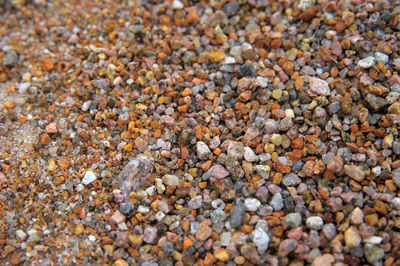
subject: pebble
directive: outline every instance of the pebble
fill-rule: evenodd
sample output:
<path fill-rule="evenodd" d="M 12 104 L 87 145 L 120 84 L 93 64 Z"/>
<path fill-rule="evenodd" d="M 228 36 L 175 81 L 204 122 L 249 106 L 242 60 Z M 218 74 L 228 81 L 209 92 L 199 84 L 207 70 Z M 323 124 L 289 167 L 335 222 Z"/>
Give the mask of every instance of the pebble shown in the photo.
<path fill-rule="evenodd" d="M 152 157 L 147 156 L 143 154 L 139 154 L 134 157 L 132 161 L 128 162 L 123 168 L 119 175 L 117 180 L 119 181 L 120 187 L 121 192 L 125 195 L 125 198 L 127 198 L 128 194 L 133 191 L 137 191 L 142 188 L 149 179 L 154 169 L 154 161 Z"/>
<path fill-rule="evenodd" d="M 319 95 L 325 96 L 329 96 L 331 93 L 329 88 L 329 84 L 324 80 L 317 78 L 309 78 L 310 87 L 311 91 Z"/>
<path fill-rule="evenodd" d="M 306 221 L 306 224 L 309 229 L 316 230 L 321 230 L 321 227 L 322 229 L 324 223 L 322 218 L 318 216 L 310 216 L 312 217 L 308 217 Z"/>
<path fill-rule="evenodd" d="M 344 238 L 346 246 L 350 248 L 354 248 L 359 246 L 361 242 L 361 237 L 359 233 L 359 232 L 355 226 L 350 226 L 345 232 L 344 234 Z"/>
<path fill-rule="evenodd" d="M 202 160 L 207 159 L 211 152 L 208 146 L 203 141 L 199 141 L 198 143 L 197 141 L 197 154 L 199 158 L 200 159 Z"/>
<path fill-rule="evenodd" d="M 111 219 L 110 221 L 116 224 L 119 224 L 125 221 L 125 216 L 122 214 L 117 210 L 117 212 L 116 210 L 112 216 L 111 215 Z"/>
<path fill-rule="evenodd" d="M 335 261 L 335 257 L 331 254 L 327 254 L 320 255 L 316 257 L 315 258 L 312 263 L 311 266 L 318 266 L 322 265 L 327 266 L 331 266 Z"/>
<path fill-rule="evenodd" d="M 296 240 L 292 239 L 286 239 L 282 241 L 281 241 L 279 245 L 278 254 L 279 257 L 285 257 L 287 256 L 293 251 L 297 248 L 298 244 L 298 243 Z"/>
<path fill-rule="evenodd" d="M 364 215 L 362 211 L 359 207 L 356 207 L 352 212 L 350 218 L 350 222 L 351 220 L 352 224 L 358 225 L 362 223 L 363 221 Z"/>
<path fill-rule="evenodd" d="M 244 203 L 246 211 L 257 211 L 257 209 L 261 206 L 261 202 L 258 200 L 254 198 L 246 198 L 244 201 Z"/>
<path fill-rule="evenodd" d="M 283 209 L 284 205 L 283 199 L 281 193 L 275 193 L 271 199 L 270 204 L 273 208 L 275 211 L 279 211 L 279 210 Z"/>
<path fill-rule="evenodd" d="M 323 225 L 322 230 L 322 231 L 324 235 L 328 240 L 332 240 L 337 234 L 336 228 L 334 224 L 330 223 Z"/>
<path fill-rule="evenodd" d="M 353 179 L 358 182 L 361 182 L 365 177 L 365 173 L 362 169 L 361 167 L 353 165 L 345 165 L 344 167 L 344 171 L 346 175 L 347 175 Z"/>
<path fill-rule="evenodd" d="M 244 150 L 244 159 L 249 162 L 256 162 L 258 159 L 258 157 L 250 147 L 245 147 Z"/>
<path fill-rule="evenodd" d="M 300 226 L 302 219 L 301 214 L 297 213 L 289 213 L 288 215 L 287 213 L 285 220 L 288 225 L 293 228 Z"/>
<path fill-rule="evenodd" d="M 224 4 L 223 8 L 223 12 L 227 15 L 226 16 L 230 17 L 234 15 L 235 15 L 239 8 L 239 3 L 236 1 L 231 1 L 233 2 L 228 2 Z"/>
<path fill-rule="evenodd" d="M 212 231 L 211 231 L 210 227 L 203 223 L 201 223 L 197 229 L 196 233 L 195 235 L 197 240 L 202 241 L 204 241 L 208 239 L 211 235 Z"/>
<path fill-rule="evenodd" d="M 376 52 L 375 54 L 375 58 L 377 62 L 381 62 L 383 64 L 387 64 L 389 61 L 389 56 L 385 54 L 380 52 Z"/>
<path fill-rule="evenodd" d="M 18 63 L 19 57 L 18 59 L 18 55 L 15 51 L 11 50 L 7 52 L 5 56 L 5 60 L 3 62 L 4 65 L 7 66 L 13 67 L 14 66 Z"/>
<path fill-rule="evenodd" d="M 143 237 L 143 241 L 146 243 L 153 244 L 155 241 L 157 236 L 157 232 L 158 232 L 157 228 L 149 225 L 147 225 L 144 230 Z"/>
<path fill-rule="evenodd" d="M 228 147 L 227 154 L 228 156 L 233 157 L 237 159 L 242 159 L 244 155 L 244 152 L 245 148 L 243 144 L 239 142 L 237 142 L 231 141 Z"/>
<path fill-rule="evenodd" d="M 17 230 L 16 232 L 16 236 L 20 239 L 23 240 L 27 237 L 27 235 L 24 231 L 20 230 Z"/>
<path fill-rule="evenodd" d="M 358 65 L 359 66 L 362 68 L 366 69 L 372 67 L 376 62 L 375 57 L 371 56 L 369 56 L 363 59 L 359 60 Z"/>
<path fill-rule="evenodd" d="M 88 185 L 97 179 L 96 175 L 93 172 L 88 170 L 85 174 L 81 182 L 83 183 L 81 184 Z"/>
<path fill-rule="evenodd" d="M 224 262 L 228 261 L 230 258 L 230 256 L 226 249 L 221 248 L 219 249 L 214 251 L 214 255 L 217 260 Z"/>
<path fill-rule="evenodd" d="M 384 258 L 385 254 L 384 250 L 381 248 L 375 245 L 367 244 L 365 244 L 364 248 L 364 252 L 366 260 L 371 264 L 375 266 L 382 265 L 382 259 Z"/>
<path fill-rule="evenodd" d="M 165 185 L 170 186 L 178 186 L 179 182 L 179 177 L 175 175 L 167 174 L 162 177 L 162 181 Z"/>
<path fill-rule="evenodd" d="M 240 249 L 241 254 L 248 260 L 252 263 L 255 264 L 259 264 L 261 259 L 254 244 L 252 243 L 246 243 L 248 244 L 244 244 Z"/>
<path fill-rule="evenodd" d="M 246 207 L 243 199 L 238 199 L 237 201 L 236 199 L 234 206 L 231 208 L 230 213 L 230 224 L 232 228 L 237 228 L 241 226 L 243 221 L 243 219 L 245 212 Z"/>
<path fill-rule="evenodd" d="M 201 195 L 197 196 L 193 198 L 189 201 L 188 205 L 190 209 L 199 209 L 202 205 L 203 199 Z"/>
<path fill-rule="evenodd" d="M 301 182 L 301 178 L 300 180 L 299 176 L 294 173 L 287 173 L 282 179 L 282 184 L 288 187 L 299 185 Z"/>
<path fill-rule="evenodd" d="M 262 254 L 267 250 L 269 245 L 270 239 L 268 235 L 264 230 L 260 228 L 256 228 L 252 233 L 252 240 L 253 242 L 256 246 L 259 253 Z"/>

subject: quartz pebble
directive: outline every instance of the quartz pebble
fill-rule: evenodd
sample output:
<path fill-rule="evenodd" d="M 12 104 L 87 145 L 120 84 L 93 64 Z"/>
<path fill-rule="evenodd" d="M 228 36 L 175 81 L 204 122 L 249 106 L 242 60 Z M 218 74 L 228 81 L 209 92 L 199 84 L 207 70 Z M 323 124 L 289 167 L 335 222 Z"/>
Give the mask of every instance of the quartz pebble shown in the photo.
<path fill-rule="evenodd" d="M 91 171 L 87 170 L 82 180 L 82 184 L 87 185 L 88 185 L 93 182 L 97 179 L 96 175 Z"/>
<path fill-rule="evenodd" d="M 372 67 L 375 64 L 376 60 L 375 62 L 375 57 L 370 56 L 368 57 L 367 57 L 361 60 L 359 60 L 358 65 L 359 66 L 362 68 L 368 68 Z"/>

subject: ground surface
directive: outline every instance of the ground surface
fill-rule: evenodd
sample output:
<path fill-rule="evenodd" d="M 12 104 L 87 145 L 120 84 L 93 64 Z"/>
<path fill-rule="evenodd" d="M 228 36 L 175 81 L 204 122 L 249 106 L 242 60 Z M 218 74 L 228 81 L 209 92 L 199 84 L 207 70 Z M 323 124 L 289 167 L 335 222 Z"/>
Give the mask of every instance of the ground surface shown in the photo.
<path fill-rule="evenodd" d="M 144 265 L 361 265 L 400 265 L 400 146 L 398 129 L 400 120 L 400 62 L 399 53 L 400 7 L 398 1 L 273 1 L 269 0 L 213 1 L 83 1 L 10 0 L 0 2 L 0 264 L 69 265 L 79 264 Z"/>

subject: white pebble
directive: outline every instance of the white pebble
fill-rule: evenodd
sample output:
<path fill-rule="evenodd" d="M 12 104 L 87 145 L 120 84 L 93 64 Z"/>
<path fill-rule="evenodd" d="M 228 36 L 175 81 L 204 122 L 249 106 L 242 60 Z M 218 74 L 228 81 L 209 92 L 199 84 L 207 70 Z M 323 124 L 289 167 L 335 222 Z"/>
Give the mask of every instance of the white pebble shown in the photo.
<path fill-rule="evenodd" d="M 368 57 L 367 57 L 363 59 L 362 59 L 358 62 L 358 66 L 362 67 L 360 68 L 366 68 L 364 69 L 372 67 L 375 64 L 376 60 L 375 62 L 375 57 L 371 56 L 370 56 Z"/>
<path fill-rule="evenodd" d="M 85 174 L 84 178 L 82 180 L 82 184 L 87 185 L 91 183 L 97 179 L 97 178 L 93 172 L 88 170 Z"/>

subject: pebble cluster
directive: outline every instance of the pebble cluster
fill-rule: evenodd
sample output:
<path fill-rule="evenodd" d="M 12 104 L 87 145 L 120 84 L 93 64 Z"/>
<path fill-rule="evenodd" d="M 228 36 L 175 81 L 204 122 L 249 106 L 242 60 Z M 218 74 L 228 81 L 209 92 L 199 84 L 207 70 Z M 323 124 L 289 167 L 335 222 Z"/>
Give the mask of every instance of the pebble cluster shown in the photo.
<path fill-rule="evenodd" d="M 187 0 L 98 0 L 65 1 L 55 0 L 1 0 L 0 9 L 0 264 L 9 265 L 161 265 L 386 265 L 400 265 L 400 145 L 399 134 L 400 112 L 400 2 L 385 0 L 238 0 L 193 1 Z"/>

